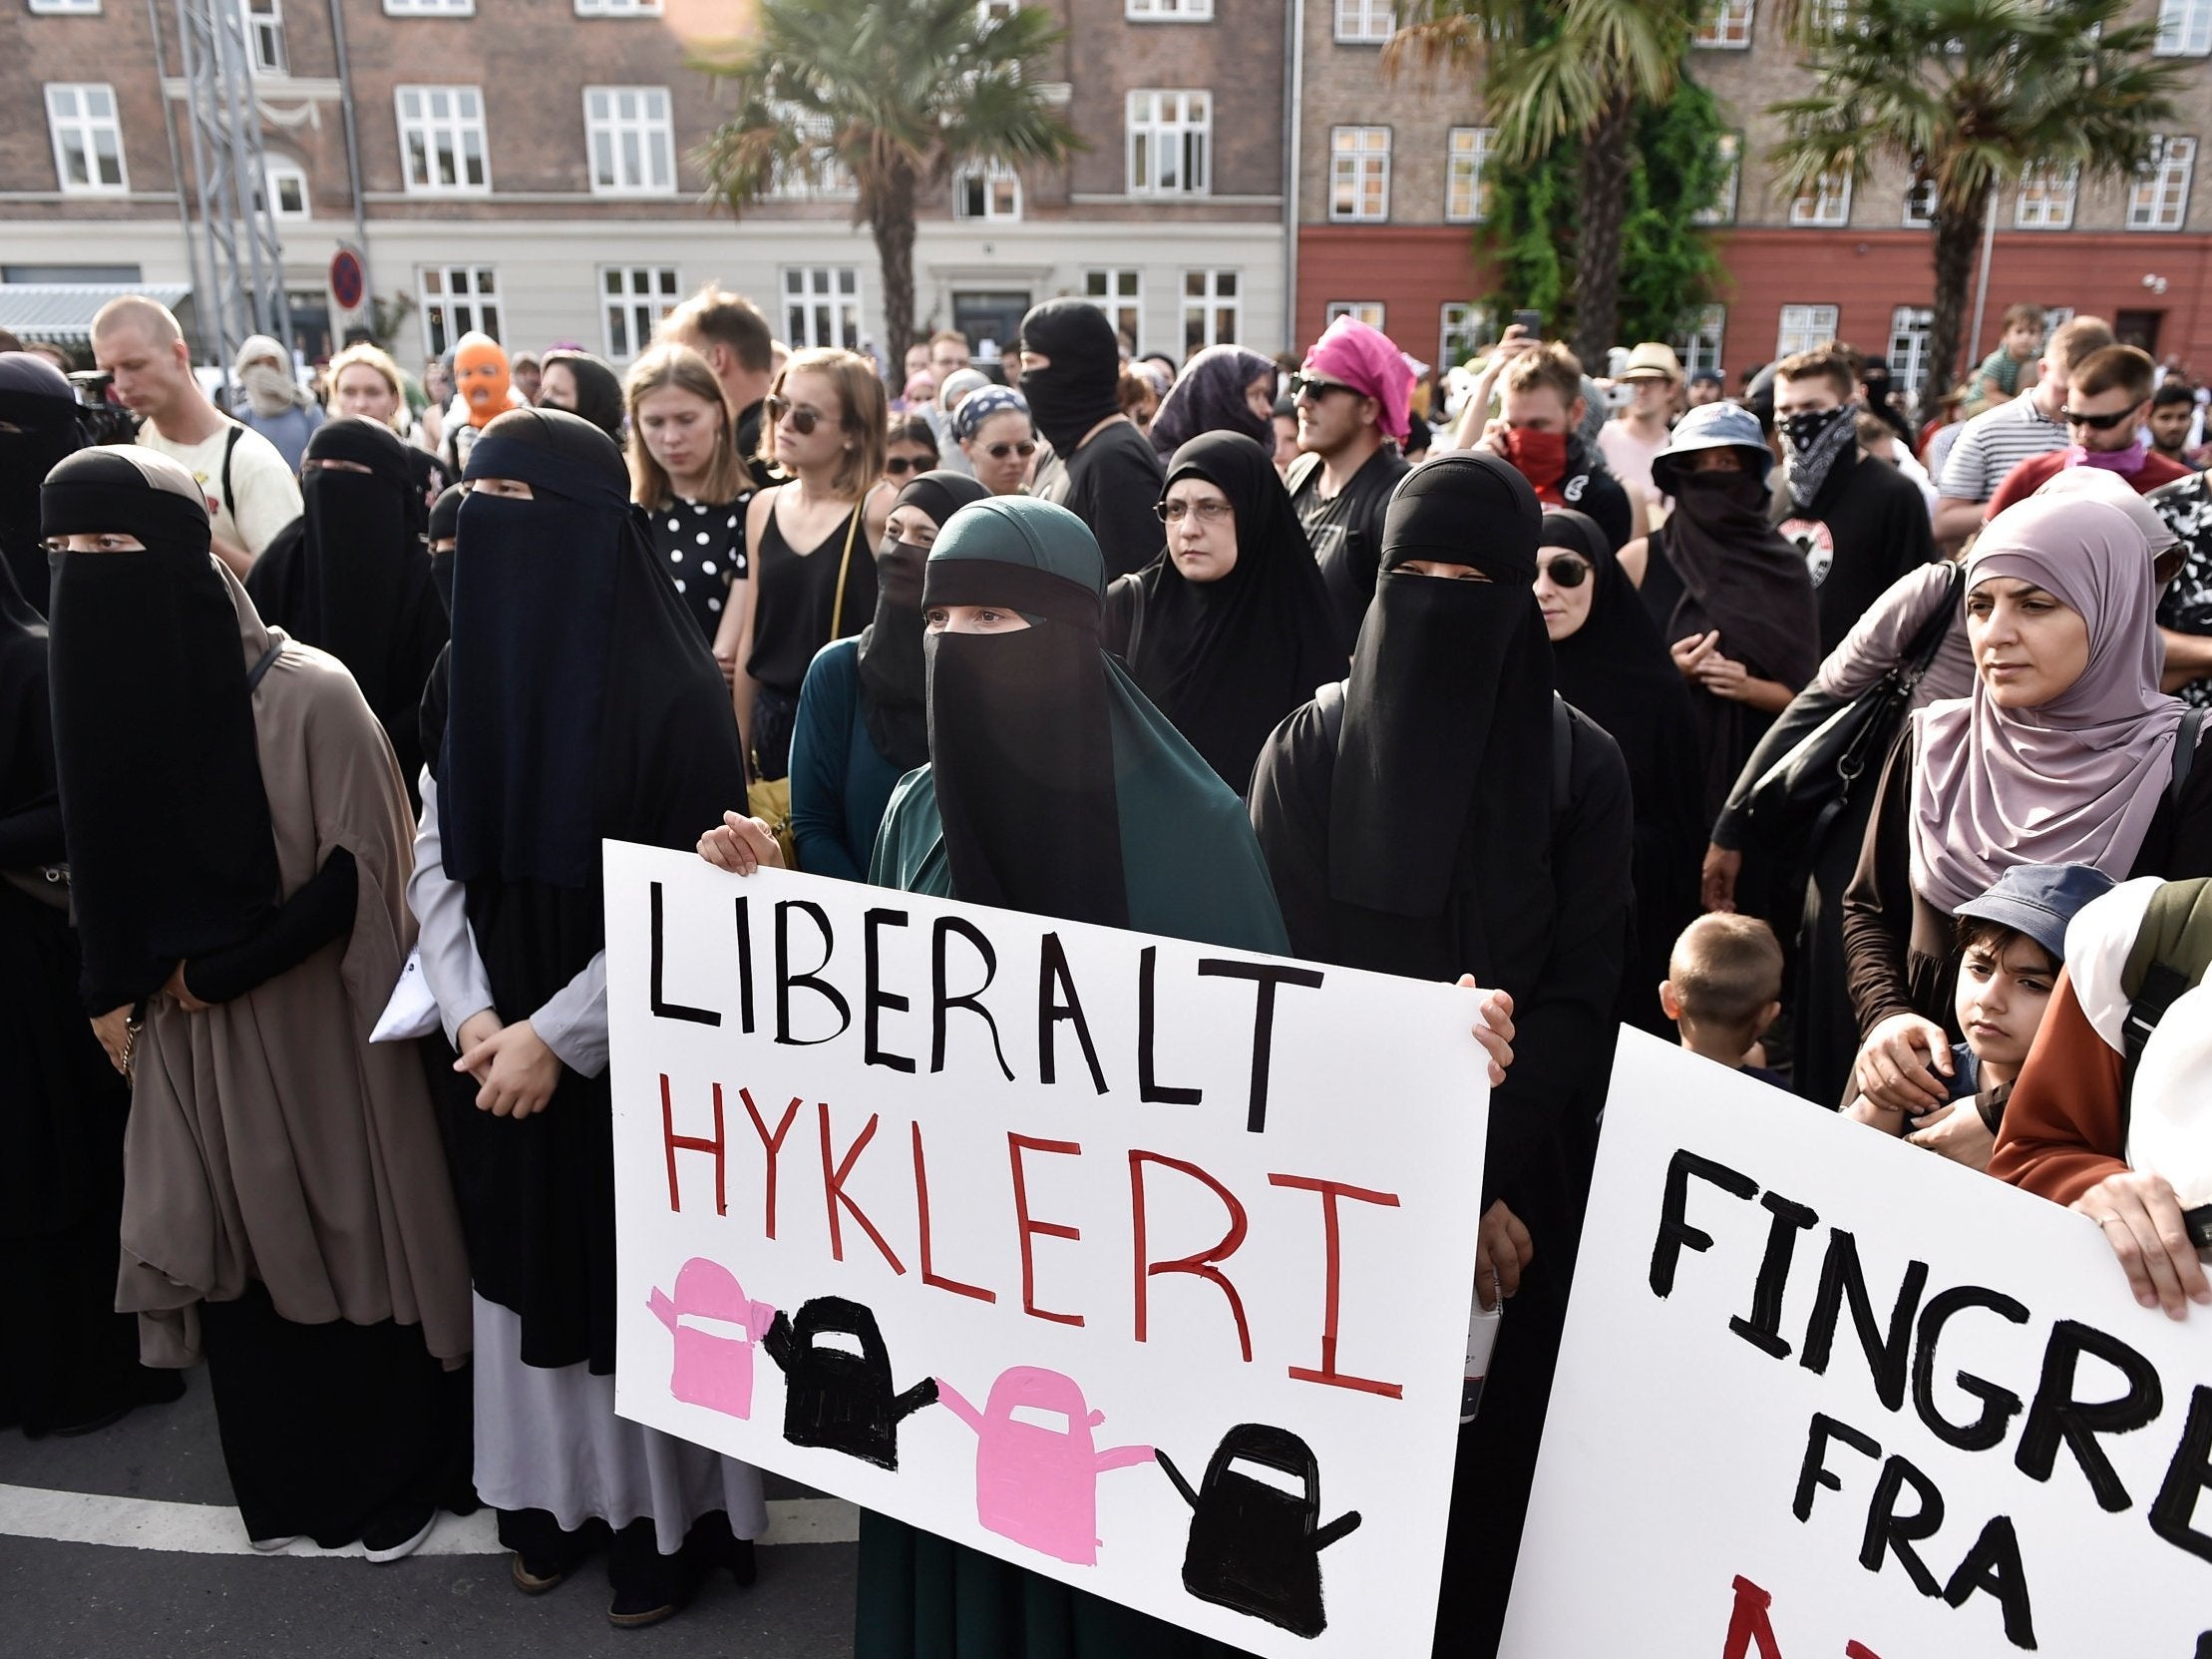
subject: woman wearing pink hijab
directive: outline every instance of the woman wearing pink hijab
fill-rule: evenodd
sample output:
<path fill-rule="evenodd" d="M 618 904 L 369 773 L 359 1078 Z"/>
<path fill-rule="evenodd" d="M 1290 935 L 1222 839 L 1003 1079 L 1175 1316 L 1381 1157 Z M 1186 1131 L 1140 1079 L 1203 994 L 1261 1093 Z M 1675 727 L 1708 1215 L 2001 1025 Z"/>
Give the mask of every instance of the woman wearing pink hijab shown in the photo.
<path fill-rule="evenodd" d="M 1953 914 L 2015 864 L 2090 864 L 2115 879 L 2212 875 L 2212 766 L 2197 759 L 2199 731 L 2177 700 L 2159 691 L 2163 649 L 2155 626 L 2152 559 L 2142 529 L 2122 507 L 2088 496 L 2024 502 L 1993 521 L 1967 562 L 1965 609 L 1977 679 L 1969 698 L 1936 703 L 1915 715 L 1911 735 L 1887 766 L 1857 874 L 1845 897 L 1844 944 L 1862 1042 L 1855 1073 L 1858 1089 L 1891 1109 L 1920 1112 L 1942 1102 L 1952 1039 L 1941 1025 L 1958 968 L 1950 937 Z"/>

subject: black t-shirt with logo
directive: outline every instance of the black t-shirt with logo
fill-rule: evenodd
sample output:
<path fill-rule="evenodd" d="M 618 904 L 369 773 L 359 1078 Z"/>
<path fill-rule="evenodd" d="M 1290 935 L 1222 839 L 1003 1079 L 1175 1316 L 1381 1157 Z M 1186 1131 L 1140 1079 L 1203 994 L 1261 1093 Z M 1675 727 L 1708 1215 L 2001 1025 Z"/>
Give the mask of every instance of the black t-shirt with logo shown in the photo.
<path fill-rule="evenodd" d="M 1411 468 L 1395 447 L 1386 443 L 1368 459 L 1334 497 L 1321 496 L 1322 457 L 1308 453 L 1292 463 L 1286 480 L 1294 511 L 1306 535 L 1336 616 L 1347 654 L 1354 643 L 1376 585 L 1386 509 L 1397 483 Z"/>

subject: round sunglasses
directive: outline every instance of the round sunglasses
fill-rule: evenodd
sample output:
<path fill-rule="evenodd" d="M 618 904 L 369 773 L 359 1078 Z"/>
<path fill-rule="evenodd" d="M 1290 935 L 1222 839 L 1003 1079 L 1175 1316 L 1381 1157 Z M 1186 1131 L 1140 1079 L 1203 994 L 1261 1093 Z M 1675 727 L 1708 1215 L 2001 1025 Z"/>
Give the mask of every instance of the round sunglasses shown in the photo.
<path fill-rule="evenodd" d="M 932 456 L 913 457 L 894 457 L 887 458 L 885 467 L 886 476 L 902 476 L 911 471 L 919 475 L 934 468 L 938 459 Z"/>
<path fill-rule="evenodd" d="M 1591 574 L 1591 566 L 1585 561 L 1575 556 L 1559 556 L 1540 562 L 1540 573 L 1558 589 L 1573 589 L 1582 586 Z"/>
<path fill-rule="evenodd" d="M 1025 460 L 1033 456 L 1039 446 L 1034 440 L 1014 442 L 1000 442 L 982 447 L 982 453 L 994 460 L 1002 462 L 1017 454 Z"/>
<path fill-rule="evenodd" d="M 802 436 L 811 435 L 824 418 L 822 412 L 808 405 L 795 405 L 780 394 L 770 394 L 765 401 L 765 412 L 769 420 L 780 423 L 788 418 L 795 432 Z"/>

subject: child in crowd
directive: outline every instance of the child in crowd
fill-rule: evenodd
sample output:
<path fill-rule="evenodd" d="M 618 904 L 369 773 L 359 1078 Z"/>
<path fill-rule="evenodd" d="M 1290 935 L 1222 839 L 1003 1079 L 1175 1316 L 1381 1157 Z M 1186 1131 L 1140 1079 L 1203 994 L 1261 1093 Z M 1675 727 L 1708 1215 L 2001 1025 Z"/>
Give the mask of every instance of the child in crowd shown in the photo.
<path fill-rule="evenodd" d="M 1754 1061 L 1751 1052 L 1779 1014 L 1784 955 L 1766 922 L 1742 915 L 1714 913 L 1700 917 L 1680 934 L 1669 957 L 1668 978 L 1658 988 L 1662 1011 L 1677 1027 L 1681 1047 L 1784 1089 L 1789 1086 L 1779 1074 Z"/>
<path fill-rule="evenodd" d="M 2004 315 L 2002 343 L 1977 367 L 1974 392 L 1976 401 L 1985 408 L 2016 396 L 2033 380 L 2028 369 L 2042 354 L 2046 317 L 2039 305 L 2015 303 Z"/>
<path fill-rule="evenodd" d="M 1951 1100 L 1907 1123 L 1905 1113 L 1880 1106 L 1862 1094 L 1844 1114 L 1980 1170 L 1987 1170 L 2005 1101 L 2042 1022 L 2064 956 L 2066 927 L 2080 907 L 2112 888 L 2112 879 L 2088 865 L 2028 865 L 2010 868 L 1989 890 L 1957 908 L 1957 943 L 1963 959 L 1954 1006 L 1955 1022 L 1966 1037 L 1938 1055 L 1936 1066 L 1947 1075 Z"/>

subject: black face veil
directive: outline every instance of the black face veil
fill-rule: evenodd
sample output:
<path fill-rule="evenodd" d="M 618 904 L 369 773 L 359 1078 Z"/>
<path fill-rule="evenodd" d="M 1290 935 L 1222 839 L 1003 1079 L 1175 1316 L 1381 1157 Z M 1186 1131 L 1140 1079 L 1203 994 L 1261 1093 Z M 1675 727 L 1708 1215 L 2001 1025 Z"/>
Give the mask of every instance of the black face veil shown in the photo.
<path fill-rule="evenodd" d="M 925 549 L 888 539 L 877 555 L 878 597 L 874 621 L 860 633 L 857 658 L 864 720 L 876 749 L 904 773 L 927 762 L 929 757 L 926 715 L 926 669 L 921 602 Z M 927 515 L 940 532 L 960 507 L 987 497 L 988 491 L 973 478 L 946 471 L 930 471 L 913 479 L 901 491 L 893 508 L 914 508 Z"/>

